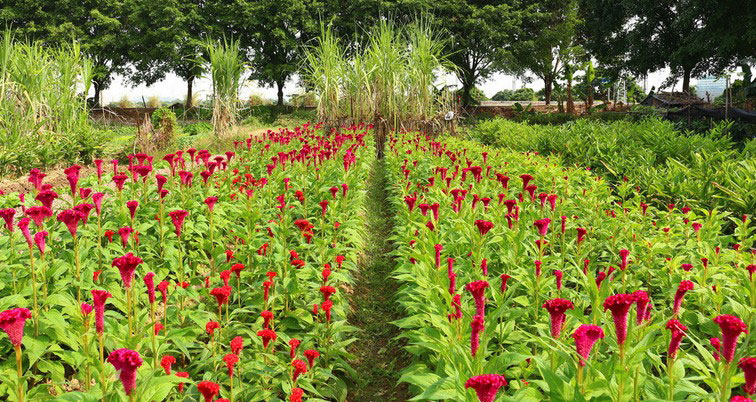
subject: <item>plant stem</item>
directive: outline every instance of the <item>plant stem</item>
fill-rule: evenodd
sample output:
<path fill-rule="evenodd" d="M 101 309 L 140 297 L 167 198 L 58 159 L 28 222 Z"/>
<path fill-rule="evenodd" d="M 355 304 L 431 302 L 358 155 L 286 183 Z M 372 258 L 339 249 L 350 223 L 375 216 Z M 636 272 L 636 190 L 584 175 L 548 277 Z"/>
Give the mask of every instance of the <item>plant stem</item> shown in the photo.
<path fill-rule="evenodd" d="M 720 393 L 720 401 L 727 401 L 727 397 L 730 391 L 729 387 L 730 379 L 730 364 L 732 364 L 728 362 L 724 364 L 722 386 Z"/>
<path fill-rule="evenodd" d="M 21 346 L 20 345 L 13 347 L 15 348 L 16 362 L 17 366 L 18 384 L 18 402 L 24 402 L 23 382 L 22 377 L 23 379 L 23 372 L 22 355 Z"/>

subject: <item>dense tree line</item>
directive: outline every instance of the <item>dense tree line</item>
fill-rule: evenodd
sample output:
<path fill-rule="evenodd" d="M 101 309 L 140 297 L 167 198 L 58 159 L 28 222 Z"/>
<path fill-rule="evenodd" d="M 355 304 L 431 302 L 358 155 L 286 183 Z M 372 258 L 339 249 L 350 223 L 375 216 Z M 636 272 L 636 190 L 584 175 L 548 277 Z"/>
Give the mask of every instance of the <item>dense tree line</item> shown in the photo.
<path fill-rule="evenodd" d="M 425 14 L 431 14 L 447 39 L 449 58 L 462 85 L 461 96 L 463 103 L 469 104 L 473 87 L 497 72 L 533 76 L 543 81 L 546 102 L 550 102 L 554 85 L 563 88 L 570 100 L 574 73 L 585 70 L 584 80 L 594 77 L 592 60 L 597 62 L 606 78 L 615 79 L 624 74 L 640 76 L 663 67 L 670 67 L 674 78 L 682 78 L 683 90 L 688 90 L 691 78 L 735 67 L 752 65 L 756 50 L 756 9 L 735 1 L 675 0 L 662 2 L 650 0 L 298 0 L 114 0 L 105 1 L 0 0 L 0 20 L 20 37 L 52 43 L 65 43 L 76 39 L 95 64 L 94 86 L 96 100 L 116 74 L 124 75 L 132 84 L 151 84 L 162 79 L 173 72 L 187 82 L 187 106 L 191 106 L 193 81 L 203 73 L 202 56 L 204 43 L 210 38 L 233 37 L 239 40 L 251 71 L 250 78 L 278 89 L 278 104 L 284 104 L 283 86 L 300 70 L 304 47 L 319 34 L 321 22 L 333 24 L 334 31 L 356 50 L 367 27 L 380 18 L 409 20 Z"/>

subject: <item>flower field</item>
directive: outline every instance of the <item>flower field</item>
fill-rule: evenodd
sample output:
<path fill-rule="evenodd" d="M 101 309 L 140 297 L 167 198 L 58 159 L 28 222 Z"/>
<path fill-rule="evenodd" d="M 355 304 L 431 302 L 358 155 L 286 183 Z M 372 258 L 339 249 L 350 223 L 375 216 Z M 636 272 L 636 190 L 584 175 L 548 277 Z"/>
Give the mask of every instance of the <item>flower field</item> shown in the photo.
<path fill-rule="evenodd" d="M 756 349 L 751 343 L 756 295 L 756 284 L 751 275 L 756 270 L 752 218 L 670 204 L 661 210 L 649 205 L 640 192 L 628 192 L 623 198 L 613 195 L 608 184 L 587 170 L 566 168 L 555 158 L 482 147 L 477 143 L 453 139 L 436 140 L 417 134 L 403 134 L 391 138 L 386 152 L 390 198 L 393 206 L 397 267 L 394 275 L 402 284 L 398 297 L 406 315 L 399 323 L 413 360 L 400 379 L 410 384 L 418 400 L 491 401 L 497 400 L 567 401 L 592 400 L 723 400 L 756 392 Z"/>
<path fill-rule="evenodd" d="M 346 360 L 353 329 L 345 322 L 347 303 L 342 291 L 349 283 L 365 233 L 361 218 L 367 171 L 375 155 L 366 126 L 360 125 L 329 134 L 317 126 L 306 125 L 294 130 L 280 130 L 234 142 L 234 148 L 220 154 L 195 149 L 179 150 L 158 161 L 145 154 L 130 155 L 128 162 L 95 160 L 96 174 L 84 177 L 76 165 L 65 170 L 69 186 L 54 188 L 44 182 L 45 174 L 35 169 L 28 177 L 37 190 L 30 194 L 1 196 L 2 208 L 0 307 L 0 328 L 9 335 L 0 341 L 0 398 L 10 400 L 217 400 L 344 400 L 347 391 L 344 379 L 352 370 Z"/>

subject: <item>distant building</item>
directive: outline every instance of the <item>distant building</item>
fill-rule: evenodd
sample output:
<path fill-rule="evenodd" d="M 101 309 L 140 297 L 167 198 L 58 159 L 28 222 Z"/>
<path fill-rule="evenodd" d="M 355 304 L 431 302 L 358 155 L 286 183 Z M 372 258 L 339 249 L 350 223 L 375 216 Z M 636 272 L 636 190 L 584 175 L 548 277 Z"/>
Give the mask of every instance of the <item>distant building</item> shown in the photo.
<path fill-rule="evenodd" d="M 712 76 L 706 76 L 696 81 L 696 94 L 705 100 L 714 101 L 715 98 L 723 94 L 726 88 L 726 79 Z M 708 94 L 708 100 L 707 97 L 707 92 Z"/>
<path fill-rule="evenodd" d="M 676 108 L 685 107 L 691 105 L 700 105 L 706 103 L 696 96 L 682 92 L 663 92 L 655 93 L 652 91 L 644 100 L 640 102 L 641 105 L 658 107 L 659 108 Z"/>

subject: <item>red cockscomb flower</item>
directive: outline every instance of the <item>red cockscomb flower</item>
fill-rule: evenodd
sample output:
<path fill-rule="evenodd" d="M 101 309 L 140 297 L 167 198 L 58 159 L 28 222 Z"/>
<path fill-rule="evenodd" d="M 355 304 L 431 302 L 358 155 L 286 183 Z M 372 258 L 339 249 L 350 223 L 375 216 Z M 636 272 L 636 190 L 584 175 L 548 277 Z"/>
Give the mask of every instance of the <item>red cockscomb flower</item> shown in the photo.
<path fill-rule="evenodd" d="M 685 293 L 693 289 L 694 287 L 694 283 L 688 280 L 684 280 L 680 282 L 680 283 L 674 297 L 673 308 L 673 313 L 676 314 L 678 313 L 682 303 Z"/>
<path fill-rule="evenodd" d="M 465 384 L 466 389 L 471 388 L 475 391 L 480 402 L 493 402 L 496 398 L 499 389 L 508 384 L 505 377 L 503 375 L 493 374 L 486 374 L 472 377 L 467 380 Z"/>
<path fill-rule="evenodd" d="M 756 357 L 746 357 L 739 360 L 738 367 L 743 370 L 745 378 L 744 391 L 750 395 L 756 393 Z"/>
<path fill-rule="evenodd" d="M 617 341 L 620 346 L 624 345 L 627 335 L 627 316 L 630 308 L 635 302 L 635 297 L 631 294 L 618 294 L 607 297 L 603 305 L 605 311 L 610 310 L 612 314 L 617 337 Z"/>
<path fill-rule="evenodd" d="M 308 349 L 310 350 L 305 350 L 304 353 L 303 353 L 309 364 L 309 368 L 311 369 L 314 367 L 314 363 L 316 358 L 320 357 L 320 353 L 316 350 Z"/>
<path fill-rule="evenodd" d="M 301 360 L 296 359 L 292 363 L 293 371 L 292 376 L 292 380 L 295 384 L 300 374 L 304 374 L 308 371 L 307 369 L 307 365 L 308 364 Z"/>
<path fill-rule="evenodd" d="M 240 279 L 241 271 L 245 269 L 245 265 L 244 264 L 236 263 L 238 264 L 233 264 L 231 267 L 231 272 L 233 272 L 237 277 L 237 279 Z"/>
<path fill-rule="evenodd" d="M 269 329 L 263 329 L 265 330 L 258 331 L 257 334 L 262 339 L 264 348 L 267 349 L 271 341 L 275 341 L 277 338 L 277 334 L 273 331 Z"/>
<path fill-rule="evenodd" d="M 620 249 L 619 253 L 621 259 L 620 268 L 623 272 L 627 267 L 627 262 L 629 254 L 629 250 L 625 249 Z"/>
<path fill-rule="evenodd" d="M 175 228 L 175 232 L 180 238 L 185 218 L 188 216 L 188 212 L 185 210 L 175 210 L 170 212 L 169 211 L 169 215 Z"/>
<path fill-rule="evenodd" d="M 119 373 L 119 377 L 125 391 L 126 395 L 130 395 L 132 391 L 136 388 L 136 375 L 137 369 L 141 366 L 143 362 L 138 352 L 128 349 L 122 348 L 124 349 L 116 349 L 108 356 L 107 361 L 112 364 Z"/>
<path fill-rule="evenodd" d="M 546 309 L 549 312 L 551 321 L 551 336 L 555 339 L 559 338 L 566 316 L 565 312 L 568 310 L 574 309 L 574 304 L 568 300 L 560 298 L 554 298 L 556 299 L 549 300 L 544 303 L 542 307 Z"/>
<path fill-rule="evenodd" d="M 76 210 L 72 209 L 68 209 L 60 212 L 57 217 L 57 220 L 64 223 L 68 229 L 71 235 L 75 237 L 77 233 L 78 224 L 82 219 L 82 213 Z"/>
<path fill-rule="evenodd" d="M 166 376 L 171 374 L 171 366 L 176 363 L 176 360 L 174 356 L 167 355 L 162 357 L 160 364 L 163 368 L 165 372 Z"/>
<path fill-rule="evenodd" d="M 336 289 L 334 287 L 328 286 L 321 286 L 320 288 L 320 292 L 322 293 L 324 300 L 325 301 L 329 301 L 331 296 L 335 293 L 336 293 Z"/>
<path fill-rule="evenodd" d="M 133 255 L 134 254 L 130 252 L 125 255 L 121 257 L 115 258 L 112 263 L 112 266 L 117 267 L 121 276 L 124 288 L 129 289 L 134 276 L 134 272 L 136 268 L 139 264 L 143 263 L 142 259 Z"/>
<path fill-rule="evenodd" d="M 14 347 L 21 347 L 24 333 L 24 328 L 26 320 L 32 317 L 31 311 L 25 308 L 15 308 L 7 310 L 0 313 L 0 329 L 6 333 Z"/>
<path fill-rule="evenodd" d="M 297 339 L 292 338 L 289 342 L 290 350 L 290 358 L 293 359 L 296 357 L 296 351 L 301 342 Z"/>
<path fill-rule="evenodd" d="M 232 339 L 230 343 L 230 347 L 233 353 L 237 355 L 240 355 L 243 348 L 243 344 L 244 342 L 242 337 L 241 336 L 237 336 Z"/>
<path fill-rule="evenodd" d="M 104 309 L 108 298 L 113 297 L 110 293 L 104 290 L 95 290 L 97 289 L 91 291 L 95 312 L 95 324 L 96 332 L 101 335 L 104 331 Z"/>
<path fill-rule="evenodd" d="M 227 369 L 227 373 L 229 377 L 233 378 L 234 368 L 235 364 L 239 361 L 239 356 L 233 353 L 230 353 L 225 355 L 222 360 L 223 360 L 226 365 Z"/>
<path fill-rule="evenodd" d="M 572 335 L 575 340 L 576 346 L 576 350 L 579 356 L 579 363 L 581 366 L 585 366 L 585 362 L 590 356 L 591 349 L 598 340 L 604 338 L 604 333 L 601 327 L 593 325 L 582 324 Z"/>
<path fill-rule="evenodd" d="M 472 318 L 471 325 L 471 355 L 474 357 L 476 354 L 479 347 L 480 341 L 480 334 L 485 328 L 485 318 L 481 315 L 477 315 Z"/>
<path fill-rule="evenodd" d="M 302 396 L 304 395 L 304 391 L 300 388 L 292 388 L 289 400 L 289 402 L 302 402 Z"/>
<path fill-rule="evenodd" d="M 494 226 L 493 222 L 482 220 L 477 220 L 476 219 L 475 224 L 478 229 L 481 236 L 485 236 Z"/>
<path fill-rule="evenodd" d="M 642 290 L 638 290 L 633 293 L 634 298 L 635 296 L 636 308 L 636 325 L 641 325 L 643 322 L 648 320 L 647 315 L 648 306 L 650 301 L 648 294 Z"/>
<path fill-rule="evenodd" d="M 668 350 L 668 359 L 674 360 L 685 332 L 688 328 L 675 319 L 671 319 L 666 323 L 666 328 L 671 331 L 671 336 L 669 345 Z"/>
<path fill-rule="evenodd" d="M 748 329 L 744 322 L 737 317 L 732 315 L 718 315 L 713 321 L 720 326 L 722 333 L 722 337 L 721 337 L 723 345 L 722 352 L 722 356 L 729 364 L 733 360 L 738 337 L 742 333 L 748 333 Z"/>
<path fill-rule="evenodd" d="M 206 325 L 205 327 L 206 333 L 212 336 L 214 335 L 215 328 L 216 329 L 220 328 L 220 324 L 217 322 L 213 321 L 209 321 Z"/>
<path fill-rule="evenodd" d="M 543 219 L 537 220 L 534 223 L 534 225 L 537 229 L 540 236 L 546 236 L 548 232 L 548 228 L 551 221 L 548 217 Z"/>
<path fill-rule="evenodd" d="M 217 395 L 220 389 L 220 385 L 216 383 L 209 381 L 203 381 L 199 383 L 198 382 L 197 387 L 198 391 L 203 395 L 205 402 L 213 402 L 214 397 Z"/>
<path fill-rule="evenodd" d="M 476 307 L 476 315 L 484 316 L 485 312 L 485 289 L 489 287 L 489 282 L 482 280 L 478 281 L 472 282 L 466 285 L 465 288 L 468 292 L 470 292 L 474 299 Z"/>

